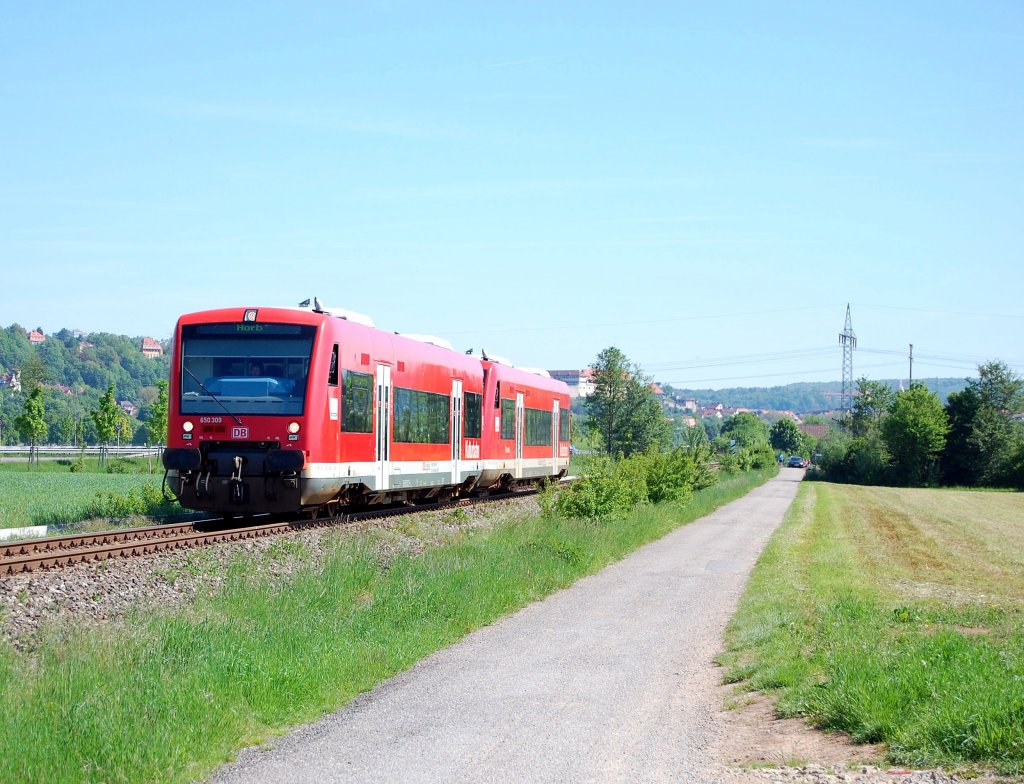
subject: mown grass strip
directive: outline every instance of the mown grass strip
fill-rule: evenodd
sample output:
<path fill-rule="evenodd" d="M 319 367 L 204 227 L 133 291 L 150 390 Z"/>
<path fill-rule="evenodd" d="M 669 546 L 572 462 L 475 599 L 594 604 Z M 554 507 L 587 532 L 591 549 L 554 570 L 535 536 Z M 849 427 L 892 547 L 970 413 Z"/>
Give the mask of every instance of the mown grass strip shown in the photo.
<path fill-rule="evenodd" d="M 285 580 L 268 580 L 253 563 L 237 560 L 217 592 L 196 602 L 191 610 L 133 619 L 120 629 L 92 629 L 52 638 L 29 658 L 0 649 L 0 782 L 185 782 L 201 776 L 245 746 L 334 709 L 462 636 L 617 560 L 638 547 L 741 496 L 776 473 L 771 471 L 726 478 L 721 484 L 698 493 L 685 507 L 644 507 L 627 519 L 597 524 L 538 518 L 521 519 L 461 538 L 417 557 L 401 556 L 382 564 L 372 539 L 342 539 L 322 567 L 301 569 Z"/>
<path fill-rule="evenodd" d="M 729 679 L 750 689 L 778 693 L 777 709 L 785 716 L 806 716 L 821 728 L 842 730 L 861 742 L 884 742 L 893 763 L 921 766 L 982 766 L 1008 773 L 1024 773 L 1024 525 L 1024 495 L 857 487 L 808 482 L 764 552 L 727 633 L 727 651 L 721 658 Z"/>

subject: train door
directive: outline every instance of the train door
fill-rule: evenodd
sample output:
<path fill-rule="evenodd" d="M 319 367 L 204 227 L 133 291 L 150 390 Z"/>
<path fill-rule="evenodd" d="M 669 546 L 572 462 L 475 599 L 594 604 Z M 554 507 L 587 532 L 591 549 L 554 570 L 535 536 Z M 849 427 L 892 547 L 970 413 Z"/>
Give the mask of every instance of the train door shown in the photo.
<path fill-rule="evenodd" d="M 341 462 L 342 458 L 341 447 L 341 432 L 340 411 L 341 395 L 339 359 L 339 344 L 335 343 L 332 350 L 328 374 L 328 417 L 333 426 L 328 430 L 328 434 L 333 433 L 333 445 L 329 439 L 325 444 L 325 448 L 333 457 L 333 462 Z"/>
<path fill-rule="evenodd" d="M 460 481 L 460 462 L 462 457 L 463 441 L 463 422 L 462 417 L 463 383 L 461 379 L 452 379 L 451 427 L 451 440 L 452 474 L 451 483 L 457 485 Z"/>
<path fill-rule="evenodd" d="M 558 472 L 559 440 L 559 431 L 560 403 L 556 399 L 553 404 L 552 431 L 552 475 L 559 473 Z"/>
<path fill-rule="evenodd" d="M 390 453 L 391 369 L 389 365 L 378 364 L 377 369 L 376 383 L 377 387 L 376 404 L 376 420 L 377 424 L 376 453 L 377 491 L 389 489 L 390 465 Z"/>
<path fill-rule="evenodd" d="M 518 392 L 516 396 L 515 421 L 515 478 L 522 478 L 523 474 L 523 453 L 525 421 L 524 410 L 524 393 Z"/>

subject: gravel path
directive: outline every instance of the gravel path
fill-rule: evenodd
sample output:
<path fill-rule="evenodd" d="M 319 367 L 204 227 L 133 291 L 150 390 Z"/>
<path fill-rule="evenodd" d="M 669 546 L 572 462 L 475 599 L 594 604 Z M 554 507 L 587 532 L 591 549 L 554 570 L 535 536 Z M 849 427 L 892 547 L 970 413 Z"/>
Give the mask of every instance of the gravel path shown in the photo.
<path fill-rule="evenodd" d="M 720 649 L 723 631 L 758 554 L 794 498 L 802 471 L 784 468 L 779 477 L 709 516 L 643 548 L 622 561 L 443 650 L 332 715 L 284 737 L 271 748 L 249 749 L 214 777 L 216 784 L 247 782 L 551 782 L 650 781 L 701 782 L 735 781 L 747 776 L 711 762 L 721 737 L 719 675 L 711 661 Z"/>

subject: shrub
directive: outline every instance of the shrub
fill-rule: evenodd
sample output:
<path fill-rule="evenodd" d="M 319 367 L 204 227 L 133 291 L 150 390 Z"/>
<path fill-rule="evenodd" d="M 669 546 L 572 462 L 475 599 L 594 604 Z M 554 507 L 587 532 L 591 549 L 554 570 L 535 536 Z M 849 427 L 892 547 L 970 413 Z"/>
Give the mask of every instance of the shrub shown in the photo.
<path fill-rule="evenodd" d="M 165 500 L 162 495 L 160 489 L 149 485 L 145 485 L 135 488 L 131 488 L 124 494 L 107 491 L 98 492 L 93 512 L 96 517 L 121 518 L 136 515 L 156 515 L 162 513 L 168 513 L 173 507 L 173 503 Z"/>
<path fill-rule="evenodd" d="M 710 447 L 699 449 L 683 446 L 669 452 L 651 451 L 615 461 L 605 458 L 595 458 L 588 462 L 581 477 L 554 497 L 553 503 L 543 491 L 540 500 L 541 509 L 546 513 L 553 511 L 564 517 L 595 520 L 606 517 L 620 517 L 630 512 L 639 503 L 686 503 L 697 487 L 706 487 L 715 483 L 717 478 L 711 467 L 712 452 Z"/>
<path fill-rule="evenodd" d="M 726 473 L 737 473 L 740 469 L 738 454 L 728 451 L 718 454 L 719 471 Z"/>
<path fill-rule="evenodd" d="M 745 469 L 764 469 L 776 464 L 776 458 L 773 451 L 769 445 L 765 443 L 761 443 L 754 446 L 745 447 L 741 450 L 741 454 L 746 465 Z"/>
<path fill-rule="evenodd" d="M 677 449 L 667 453 L 647 453 L 646 458 L 646 480 L 648 500 L 653 503 L 669 502 L 676 503 L 684 503 L 690 499 L 694 488 L 696 469 L 693 459 L 682 449 Z"/>
<path fill-rule="evenodd" d="M 620 518 L 626 515 L 639 503 L 647 500 L 647 486 L 642 456 L 614 461 L 608 458 L 596 458 L 590 461 L 583 475 L 558 495 L 555 508 L 559 515 L 567 518 L 595 520 L 606 517 Z"/>
<path fill-rule="evenodd" d="M 127 474 L 136 473 L 136 466 L 132 461 L 122 458 L 111 460 L 107 468 L 107 473 L 116 474 Z"/>

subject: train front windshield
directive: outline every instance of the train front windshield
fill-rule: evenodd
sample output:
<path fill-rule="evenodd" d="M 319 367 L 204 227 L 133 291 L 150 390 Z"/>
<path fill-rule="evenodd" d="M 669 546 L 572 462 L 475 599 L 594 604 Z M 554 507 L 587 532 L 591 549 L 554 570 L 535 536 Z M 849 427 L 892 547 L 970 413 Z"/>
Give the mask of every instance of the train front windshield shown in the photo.
<path fill-rule="evenodd" d="M 303 413 L 315 327 L 285 324 L 228 323 L 183 326 L 182 331 L 181 414 L 226 414 L 298 415 Z"/>

